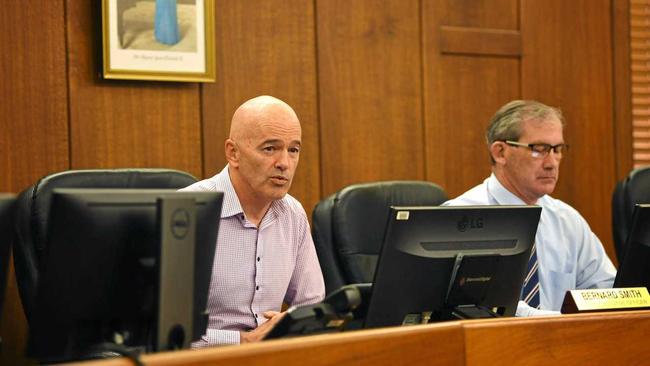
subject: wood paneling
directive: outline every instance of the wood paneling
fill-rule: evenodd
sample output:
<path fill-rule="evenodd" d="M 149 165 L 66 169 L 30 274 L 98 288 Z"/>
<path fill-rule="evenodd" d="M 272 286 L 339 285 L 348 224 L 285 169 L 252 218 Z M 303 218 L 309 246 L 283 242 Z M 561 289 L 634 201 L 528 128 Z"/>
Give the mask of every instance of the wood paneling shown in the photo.
<path fill-rule="evenodd" d="M 435 7 L 435 13 L 428 15 L 433 15 L 442 20 L 442 24 L 452 26 L 517 30 L 519 27 L 519 0 L 432 0 L 439 5 Z M 430 3 L 423 8 L 431 10 Z M 425 0 L 425 2 L 433 3 L 431 0 Z"/>
<path fill-rule="evenodd" d="M 440 26 L 440 52 L 444 54 L 458 54 L 504 56 L 521 56 L 521 39 L 518 31 L 497 29 L 487 29 L 462 27 Z"/>
<path fill-rule="evenodd" d="M 368 365 L 372 366 L 397 365 L 462 365 L 473 366 L 498 365 L 645 365 L 650 354 L 647 344 L 647 330 L 650 325 L 650 313 L 646 311 L 584 314 L 525 318 L 506 318 L 483 320 L 467 320 L 419 326 L 397 327 L 312 336 L 227 347 L 217 347 L 203 350 L 168 352 L 142 356 L 143 363 L 150 366 L 169 366 L 180 365 L 197 366 L 220 365 Z M 110 359 L 83 364 L 89 366 L 130 366 L 134 362 L 125 358 Z"/>
<path fill-rule="evenodd" d="M 217 83 L 203 85 L 202 98 L 204 154 L 204 168 L 207 177 L 221 170 L 225 164 L 224 151 L 224 142 L 228 135 L 231 116 L 236 108 L 247 99 L 260 95 L 272 95 L 285 101 L 293 107 L 301 121 L 303 146 L 299 165 L 291 192 L 303 205 L 309 214 L 320 197 L 320 167 L 317 108 L 314 10 L 312 1 L 294 0 L 258 0 L 254 1 L 216 1 L 216 10 Z"/>
<path fill-rule="evenodd" d="M 508 101 L 519 97 L 520 83 L 518 51 L 512 45 L 519 45 L 519 36 L 516 28 L 518 24 L 517 1 L 476 1 L 466 2 L 467 8 L 459 6 L 458 2 L 438 0 L 426 0 L 423 4 L 422 14 L 423 34 L 423 70 L 425 110 L 427 179 L 442 185 L 453 198 L 479 183 L 490 174 L 490 163 L 485 138 L 485 132 L 489 119 L 500 106 Z M 448 33 L 449 25 L 460 27 L 473 27 L 473 32 L 483 34 L 482 40 L 490 43 L 464 49 L 468 55 L 442 55 L 447 43 L 437 35 Z M 498 57 L 485 56 L 484 49 L 500 55 Z M 511 45 L 503 48 L 504 43 Z M 478 18 L 473 14 L 482 14 Z M 495 31 L 495 27 L 503 28 Z M 493 36 L 497 34 L 507 36 Z"/>
<path fill-rule="evenodd" d="M 612 5 L 614 27 L 613 28 L 613 57 L 614 99 L 615 116 L 614 129 L 616 145 L 616 164 L 617 180 L 623 180 L 633 168 L 632 149 L 632 136 L 631 91 L 632 83 L 630 69 L 630 5 L 629 0 L 613 0 Z M 650 76 L 646 77 L 650 80 Z"/>
<path fill-rule="evenodd" d="M 646 363 L 649 354 L 646 335 L 650 322 L 648 312 L 637 311 L 625 313 L 601 313 L 544 317 L 463 322 L 465 340 L 466 366 L 492 365 L 642 365 Z"/>
<path fill-rule="evenodd" d="M 27 7 L 21 2 L 3 3 L 0 15 L 0 40 L 5 47 L 0 62 L 0 191 L 18 192 L 32 184 L 43 175 L 55 171 L 67 169 L 69 165 L 68 144 L 68 130 L 67 88 L 65 38 L 64 7 L 62 0 L 42 1 Z"/>
<path fill-rule="evenodd" d="M 610 257 L 615 258 L 612 242 L 611 223 L 611 196 L 616 179 L 615 150 L 615 134 L 613 130 L 613 114 L 611 4 L 606 0 L 579 0 L 568 2 L 560 0 L 549 0 L 540 7 L 538 1 L 523 0 L 522 5 L 522 41 L 524 55 L 522 59 L 522 96 L 527 99 L 535 99 L 562 109 L 567 122 L 565 129 L 565 141 L 571 145 L 571 150 L 563 160 L 558 186 L 554 195 L 575 207 L 585 218 L 603 243 Z"/>
<path fill-rule="evenodd" d="M 423 326 L 411 326 L 349 332 L 283 339 L 239 346 L 219 347 L 197 351 L 183 351 L 144 355 L 141 360 L 148 365 L 161 365 L 206 366 L 210 365 L 231 366 L 245 365 L 276 366 L 302 365 L 319 366 L 331 365 L 344 366 L 442 365 L 449 366 L 463 366 L 465 358 L 464 353 L 463 335 L 460 322 Z M 122 357 L 116 359 L 92 362 L 87 366 L 128 366 L 133 362 Z"/>
<path fill-rule="evenodd" d="M 0 191 L 19 192 L 47 173 L 67 169 L 69 165 L 68 140 L 68 124 L 64 8 L 62 0 L 37 1 L 28 7 L 22 2 L 3 2 L 0 13 L 0 41 L 4 49 L 0 61 Z M 16 365 L 24 363 L 23 355 L 27 334 L 27 325 L 18 294 L 12 265 L 10 265 L 0 331 L 3 340 L 0 361 L 1 365 Z"/>
<path fill-rule="evenodd" d="M 421 74 L 419 1 L 392 0 L 382 2 L 380 7 L 374 0 L 350 1 L 317 1 L 319 92 L 323 195 L 327 195 L 349 184 L 368 181 L 424 178 L 424 145 L 421 106 Z"/>
<path fill-rule="evenodd" d="M 186 171 L 198 177 L 202 177 L 201 132 L 198 85 L 194 83 L 180 83 L 134 82 L 103 80 L 99 78 L 101 49 L 99 1 L 87 1 L 67 0 L 67 42 L 69 62 L 70 108 L 70 136 L 71 168 L 159 167 L 172 168 Z"/>

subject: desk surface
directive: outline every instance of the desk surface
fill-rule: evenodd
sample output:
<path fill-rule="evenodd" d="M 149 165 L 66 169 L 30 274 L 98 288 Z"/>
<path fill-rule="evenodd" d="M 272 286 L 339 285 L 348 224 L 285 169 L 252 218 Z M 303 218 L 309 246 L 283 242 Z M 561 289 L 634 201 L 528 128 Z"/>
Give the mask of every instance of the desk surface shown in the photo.
<path fill-rule="evenodd" d="M 589 365 L 641 365 L 650 362 L 650 349 L 646 334 L 650 332 L 650 311 L 600 313 L 529 318 L 515 318 L 448 322 L 429 325 L 378 329 L 270 341 L 248 345 L 219 347 L 197 351 L 182 351 L 143 355 L 141 360 L 147 365 L 191 365 L 196 366 L 219 365 L 369 365 L 374 366 L 403 364 L 416 365 Z M 81 363 L 87 366 L 132 366 L 131 362 L 125 359 L 106 360 Z"/>

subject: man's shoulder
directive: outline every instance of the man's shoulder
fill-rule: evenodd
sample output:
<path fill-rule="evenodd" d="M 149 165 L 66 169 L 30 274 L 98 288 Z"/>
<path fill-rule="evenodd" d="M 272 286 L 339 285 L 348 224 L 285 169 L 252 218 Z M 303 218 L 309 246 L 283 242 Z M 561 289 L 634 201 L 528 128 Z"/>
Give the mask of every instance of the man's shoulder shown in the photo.
<path fill-rule="evenodd" d="M 538 205 L 539 205 L 549 210 L 558 212 L 559 213 L 579 214 L 577 210 L 567 203 L 557 198 L 555 198 L 549 195 L 546 195 L 538 200 Z"/>
<path fill-rule="evenodd" d="M 455 198 L 447 201 L 442 205 L 446 206 L 476 205 L 484 205 L 489 204 L 489 200 L 486 185 L 483 183 L 474 187 Z"/>
<path fill-rule="evenodd" d="M 293 216 L 297 216 L 306 217 L 306 213 L 301 203 L 295 198 L 289 194 L 286 194 L 283 198 L 277 201 L 278 207 L 281 211 L 289 215 Z"/>
<path fill-rule="evenodd" d="M 184 188 L 180 189 L 180 191 L 223 191 L 224 189 L 223 185 L 219 179 L 219 174 L 214 176 L 194 183 Z"/>
<path fill-rule="evenodd" d="M 587 222 L 577 209 L 576 209 L 569 204 L 557 198 L 547 195 L 538 200 L 538 205 L 543 207 L 542 215 L 550 215 L 556 218 L 560 222 L 576 224 L 577 225 L 581 223 L 587 224 Z"/>

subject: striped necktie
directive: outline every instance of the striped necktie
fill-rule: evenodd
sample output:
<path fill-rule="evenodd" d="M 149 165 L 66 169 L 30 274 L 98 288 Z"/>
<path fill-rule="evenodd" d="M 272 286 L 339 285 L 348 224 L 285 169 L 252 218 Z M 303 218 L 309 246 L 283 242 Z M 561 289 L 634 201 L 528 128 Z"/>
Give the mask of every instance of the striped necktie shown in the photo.
<path fill-rule="evenodd" d="M 532 249 L 530 258 L 529 258 L 527 274 L 524 281 L 522 291 L 521 300 L 525 302 L 530 306 L 534 308 L 539 308 L 540 302 L 540 296 L 539 292 L 540 288 L 538 276 L 538 262 L 536 252 L 536 244 L 534 244 Z"/>

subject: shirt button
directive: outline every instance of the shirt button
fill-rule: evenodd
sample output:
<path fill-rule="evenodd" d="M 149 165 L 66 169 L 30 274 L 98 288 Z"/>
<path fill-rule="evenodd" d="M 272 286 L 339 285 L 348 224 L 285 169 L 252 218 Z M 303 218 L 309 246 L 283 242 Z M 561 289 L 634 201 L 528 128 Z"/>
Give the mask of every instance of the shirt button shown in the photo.
<path fill-rule="evenodd" d="M 258 314 L 256 313 L 254 313 L 254 317 L 257 318 L 258 318 Z"/>
<path fill-rule="evenodd" d="M 259 286 L 256 286 L 256 290 L 259 290 Z"/>
<path fill-rule="evenodd" d="M 260 257 L 257 257 L 257 258 L 258 263 L 261 259 Z"/>

